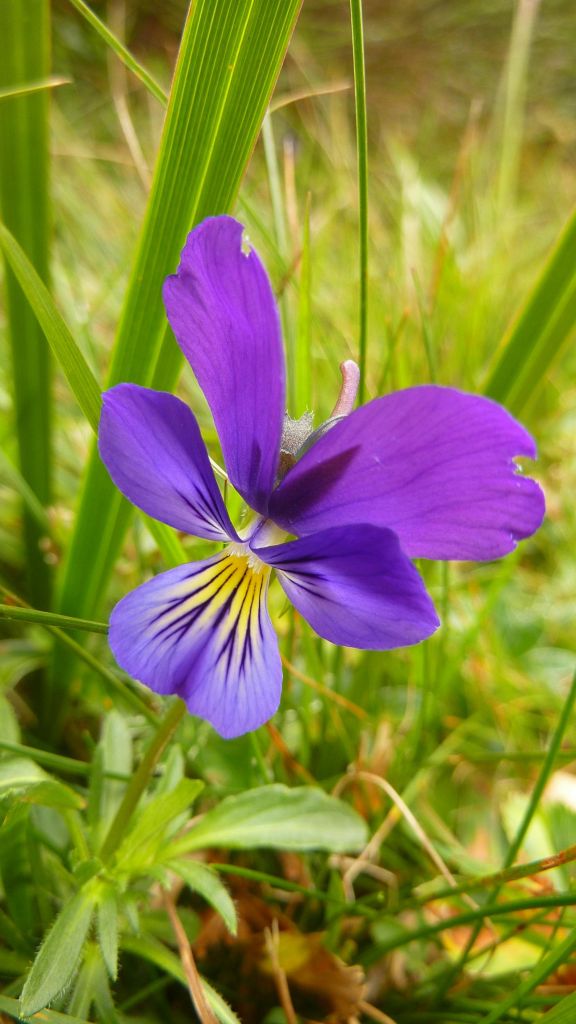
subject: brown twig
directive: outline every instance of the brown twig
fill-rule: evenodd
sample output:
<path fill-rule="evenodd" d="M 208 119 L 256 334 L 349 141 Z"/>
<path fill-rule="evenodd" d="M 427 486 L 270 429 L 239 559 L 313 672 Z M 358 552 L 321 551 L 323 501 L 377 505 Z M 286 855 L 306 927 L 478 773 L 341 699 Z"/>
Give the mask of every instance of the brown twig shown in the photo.
<path fill-rule="evenodd" d="M 298 1024 L 296 1014 L 292 1002 L 286 975 L 280 964 L 278 954 L 279 931 L 277 919 L 274 918 L 271 929 L 266 928 L 264 932 L 266 948 L 271 964 L 275 984 L 278 996 L 288 1024 Z"/>
<path fill-rule="evenodd" d="M 357 717 L 365 720 L 368 716 L 367 712 L 362 708 L 338 693 L 302 672 L 282 655 L 282 662 L 284 667 L 297 679 L 335 703 L 341 706 L 352 713 Z"/>
<path fill-rule="evenodd" d="M 196 966 L 188 936 L 178 916 L 173 899 L 169 893 L 165 893 L 164 902 L 177 942 L 180 957 L 192 1002 L 201 1024 L 218 1024 L 217 1019 L 208 1005 L 202 986 L 201 980 Z"/>

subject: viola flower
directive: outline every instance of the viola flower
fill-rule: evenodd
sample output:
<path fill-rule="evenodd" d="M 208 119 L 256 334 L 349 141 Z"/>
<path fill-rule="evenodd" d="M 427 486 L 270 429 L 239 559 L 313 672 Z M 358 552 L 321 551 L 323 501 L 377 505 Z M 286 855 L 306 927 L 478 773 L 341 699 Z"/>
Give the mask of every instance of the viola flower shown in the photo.
<path fill-rule="evenodd" d="M 279 652 L 266 601 L 272 570 L 292 603 L 320 636 L 340 646 L 384 650 L 415 644 L 430 636 L 440 624 L 433 604 L 411 558 L 489 560 L 503 556 L 539 527 L 545 509 L 540 486 L 517 471 L 514 456 L 535 457 L 535 445 L 526 430 L 495 402 L 447 387 L 421 385 L 378 398 L 351 412 L 355 395 L 354 364 L 345 364 L 343 390 L 332 419 L 314 434 L 309 416 L 297 422 L 285 417 L 285 374 L 279 318 L 270 284 L 256 253 L 243 244 L 243 226 L 228 216 L 205 220 L 188 237 L 177 273 L 165 281 L 164 298 L 169 322 L 209 404 L 219 436 L 228 477 L 255 515 L 239 533 L 230 522 L 193 412 L 175 396 L 124 383 L 105 392 L 99 435 L 100 454 L 115 484 L 134 505 L 175 529 L 227 545 L 212 557 L 163 572 L 124 597 L 111 612 L 110 646 L 123 669 L 159 694 L 179 694 L 192 713 L 208 720 L 223 737 L 234 737 L 262 725 L 279 705 L 282 673 Z"/>

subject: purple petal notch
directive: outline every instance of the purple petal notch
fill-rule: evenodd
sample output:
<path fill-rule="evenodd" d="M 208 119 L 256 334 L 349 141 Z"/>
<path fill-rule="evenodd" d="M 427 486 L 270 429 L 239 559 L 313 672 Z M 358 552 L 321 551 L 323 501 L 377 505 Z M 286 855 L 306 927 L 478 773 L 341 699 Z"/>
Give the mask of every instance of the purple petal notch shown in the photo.
<path fill-rule="evenodd" d="M 290 532 L 304 536 L 330 527 L 365 522 L 394 530 L 407 556 L 451 560 L 489 560 L 508 554 L 520 540 L 536 532 L 544 515 L 544 495 L 536 482 L 523 476 L 513 461 L 515 456 L 535 457 L 535 445 L 529 434 L 503 407 L 488 399 L 439 386 L 427 385 L 396 392 L 359 408 L 325 434 L 290 471 L 274 493 L 270 503 L 270 517 Z"/>
<path fill-rule="evenodd" d="M 243 225 L 229 217 L 223 216 L 207 219 L 188 236 L 177 274 L 166 280 L 163 293 L 168 319 L 180 346 L 191 366 L 213 414 L 230 480 L 253 509 L 265 514 L 277 471 L 285 403 L 285 374 L 279 317 L 268 277 L 256 253 L 243 247 Z"/>

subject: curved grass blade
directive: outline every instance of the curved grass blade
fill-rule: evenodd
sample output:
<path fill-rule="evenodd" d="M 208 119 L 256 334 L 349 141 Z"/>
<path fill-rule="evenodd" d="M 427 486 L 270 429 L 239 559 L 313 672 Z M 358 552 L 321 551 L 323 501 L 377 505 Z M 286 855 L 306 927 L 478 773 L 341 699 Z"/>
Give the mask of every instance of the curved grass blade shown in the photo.
<path fill-rule="evenodd" d="M 571 216 L 549 258 L 542 273 L 525 305 L 503 339 L 496 364 L 489 377 L 485 390 L 488 396 L 504 404 L 517 415 L 540 387 L 547 372 L 563 346 L 573 334 L 576 323 L 576 209 Z"/>
<path fill-rule="evenodd" d="M 23 250 L 4 224 L 0 223 L 0 246 L 11 269 L 38 322 L 43 334 L 66 377 L 72 391 L 90 426 L 97 433 L 101 407 L 101 389 L 82 353 L 76 343 L 68 326 L 58 310 L 50 293 Z M 184 551 L 175 534 L 164 525 L 143 516 L 145 522 L 157 543 L 168 566 L 180 564 L 185 560 Z"/>
<path fill-rule="evenodd" d="M 101 405 L 101 395 L 100 388 L 82 353 L 76 343 L 66 323 L 57 308 L 48 289 L 16 239 L 4 224 L 0 223 L 0 244 L 5 258 L 29 305 L 30 314 L 35 317 L 44 336 L 67 378 L 73 393 L 91 427 L 97 431 Z M 46 347 L 42 337 L 42 349 Z"/>

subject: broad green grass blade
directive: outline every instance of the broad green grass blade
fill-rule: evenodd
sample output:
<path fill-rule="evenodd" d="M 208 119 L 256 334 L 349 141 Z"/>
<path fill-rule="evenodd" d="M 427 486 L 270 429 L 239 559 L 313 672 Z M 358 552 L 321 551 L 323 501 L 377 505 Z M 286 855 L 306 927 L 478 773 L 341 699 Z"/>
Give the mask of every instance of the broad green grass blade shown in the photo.
<path fill-rule="evenodd" d="M 514 413 L 519 413 L 539 388 L 547 372 L 563 346 L 573 334 L 576 323 L 576 211 L 573 212 L 526 304 L 503 340 L 498 360 L 489 378 L 485 391 L 488 396 L 506 404 Z"/>
<path fill-rule="evenodd" d="M 168 389 L 174 385 L 181 365 L 181 357 L 167 328 L 160 292 L 165 275 L 174 271 L 188 230 L 205 216 L 230 210 L 259 130 L 299 10 L 300 0 L 248 0 L 232 4 L 224 0 L 200 0 L 192 7 L 184 31 L 149 202 L 126 297 L 110 373 L 110 384 L 125 380 Z M 85 483 L 75 531 L 62 579 L 59 608 L 79 616 L 100 606 L 109 577 L 131 515 L 131 508 L 118 494 L 93 451 Z"/>
<path fill-rule="evenodd" d="M 2 98 L 0 118 L 0 205 L 3 219 L 25 250 L 41 278 L 46 280 L 48 276 L 49 224 L 48 184 L 48 89 Z M 16 428 L 20 469 L 25 480 L 43 506 L 51 501 L 51 377 L 49 353 L 36 320 L 11 270 L 6 268 L 6 292 L 9 336 L 11 340 Z M 9 90 L 47 79 L 50 71 L 50 17 L 48 0 L 4 0 L 0 5 L 0 38 L 2 42 L 2 56 L 0 60 L 0 89 Z M 37 606 L 48 607 L 50 600 L 50 572 L 40 549 L 42 531 L 36 518 L 25 507 L 24 522 L 29 597 Z"/>

